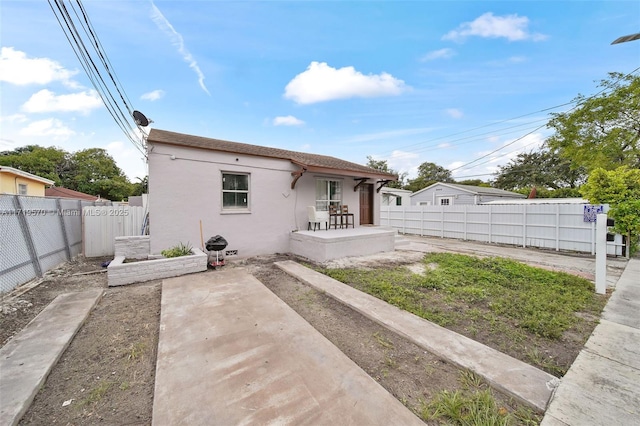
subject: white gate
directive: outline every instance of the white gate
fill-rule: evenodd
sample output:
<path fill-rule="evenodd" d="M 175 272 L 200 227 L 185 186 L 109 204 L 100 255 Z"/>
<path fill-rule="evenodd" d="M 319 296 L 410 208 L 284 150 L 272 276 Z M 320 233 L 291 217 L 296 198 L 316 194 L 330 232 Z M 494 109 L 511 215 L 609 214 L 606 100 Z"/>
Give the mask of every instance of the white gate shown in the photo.
<path fill-rule="evenodd" d="M 135 206 L 91 206 L 83 208 L 83 252 L 85 257 L 101 257 L 114 255 L 114 245 L 115 237 L 124 236 L 133 236 L 142 235 L 145 212 L 143 207 Z"/>

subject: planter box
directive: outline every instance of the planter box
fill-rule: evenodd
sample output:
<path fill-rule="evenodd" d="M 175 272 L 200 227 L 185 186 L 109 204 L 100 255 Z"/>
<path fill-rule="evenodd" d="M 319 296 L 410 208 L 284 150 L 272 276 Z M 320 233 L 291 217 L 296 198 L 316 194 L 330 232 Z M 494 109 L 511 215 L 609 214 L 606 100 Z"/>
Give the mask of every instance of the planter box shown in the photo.
<path fill-rule="evenodd" d="M 179 276 L 191 273 L 206 271 L 207 265 L 208 255 L 197 248 L 192 248 L 192 255 L 169 258 L 146 260 L 129 263 L 124 263 L 126 257 L 124 255 L 116 256 L 107 268 L 108 282 L 108 286 L 116 286 L 129 284 L 133 283 Z"/>

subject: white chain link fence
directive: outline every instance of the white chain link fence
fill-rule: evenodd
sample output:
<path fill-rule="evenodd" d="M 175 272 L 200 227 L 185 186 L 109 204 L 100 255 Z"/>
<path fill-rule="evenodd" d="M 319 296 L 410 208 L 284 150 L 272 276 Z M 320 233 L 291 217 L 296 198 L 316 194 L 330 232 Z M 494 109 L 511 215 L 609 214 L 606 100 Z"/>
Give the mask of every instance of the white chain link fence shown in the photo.
<path fill-rule="evenodd" d="M 9 195 L 0 195 L 0 293 L 10 291 L 17 286 L 42 275 L 47 271 L 78 255 L 82 249 L 82 207 L 95 205 L 86 201 L 66 199 Z"/>

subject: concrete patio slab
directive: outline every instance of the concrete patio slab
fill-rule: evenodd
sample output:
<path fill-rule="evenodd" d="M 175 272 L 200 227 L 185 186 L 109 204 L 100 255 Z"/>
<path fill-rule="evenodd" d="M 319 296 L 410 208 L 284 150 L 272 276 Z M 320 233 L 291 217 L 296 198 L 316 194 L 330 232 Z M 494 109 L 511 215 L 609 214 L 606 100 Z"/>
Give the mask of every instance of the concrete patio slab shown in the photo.
<path fill-rule="evenodd" d="M 86 291 L 59 295 L 19 333 L 0 349 L 0 425 L 16 425 L 28 408 L 53 367 L 66 349 L 75 335 L 103 294 L 102 288 Z"/>
<path fill-rule="evenodd" d="M 462 368 L 468 369 L 483 377 L 491 386 L 539 411 L 544 411 L 558 379 L 543 371 L 473 340 L 444 328 L 351 287 L 292 261 L 284 261 L 275 263 L 280 268 L 298 279 L 323 292 L 390 330 L 404 337 L 440 357 Z"/>
<path fill-rule="evenodd" d="M 241 268 L 224 270 L 163 280 L 160 329 L 152 425 L 204 425 L 293 424 L 356 425 L 423 424 L 418 418 L 254 277 Z"/>

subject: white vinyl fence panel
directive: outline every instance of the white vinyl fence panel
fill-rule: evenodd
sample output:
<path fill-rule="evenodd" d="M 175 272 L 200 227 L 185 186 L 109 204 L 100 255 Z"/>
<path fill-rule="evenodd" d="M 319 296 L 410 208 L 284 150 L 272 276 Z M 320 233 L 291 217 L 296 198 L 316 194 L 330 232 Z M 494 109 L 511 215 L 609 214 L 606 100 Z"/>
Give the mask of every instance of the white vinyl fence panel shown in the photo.
<path fill-rule="evenodd" d="M 114 245 L 115 237 L 124 236 L 133 236 L 142 235 L 145 215 L 144 207 L 121 205 L 119 206 L 97 206 L 85 207 L 83 210 L 83 231 L 84 257 L 101 257 L 114 255 Z"/>
<path fill-rule="evenodd" d="M 477 241 L 510 245 L 589 253 L 595 254 L 595 222 L 584 222 L 584 206 L 580 204 L 536 204 L 534 205 L 494 205 L 410 206 L 406 207 L 384 206 L 381 210 L 380 224 L 390 226 L 405 234 Z M 608 254 L 622 255 L 622 237 L 616 234 L 616 241 L 608 245 Z M 605 212 L 609 209 L 605 204 Z"/>

